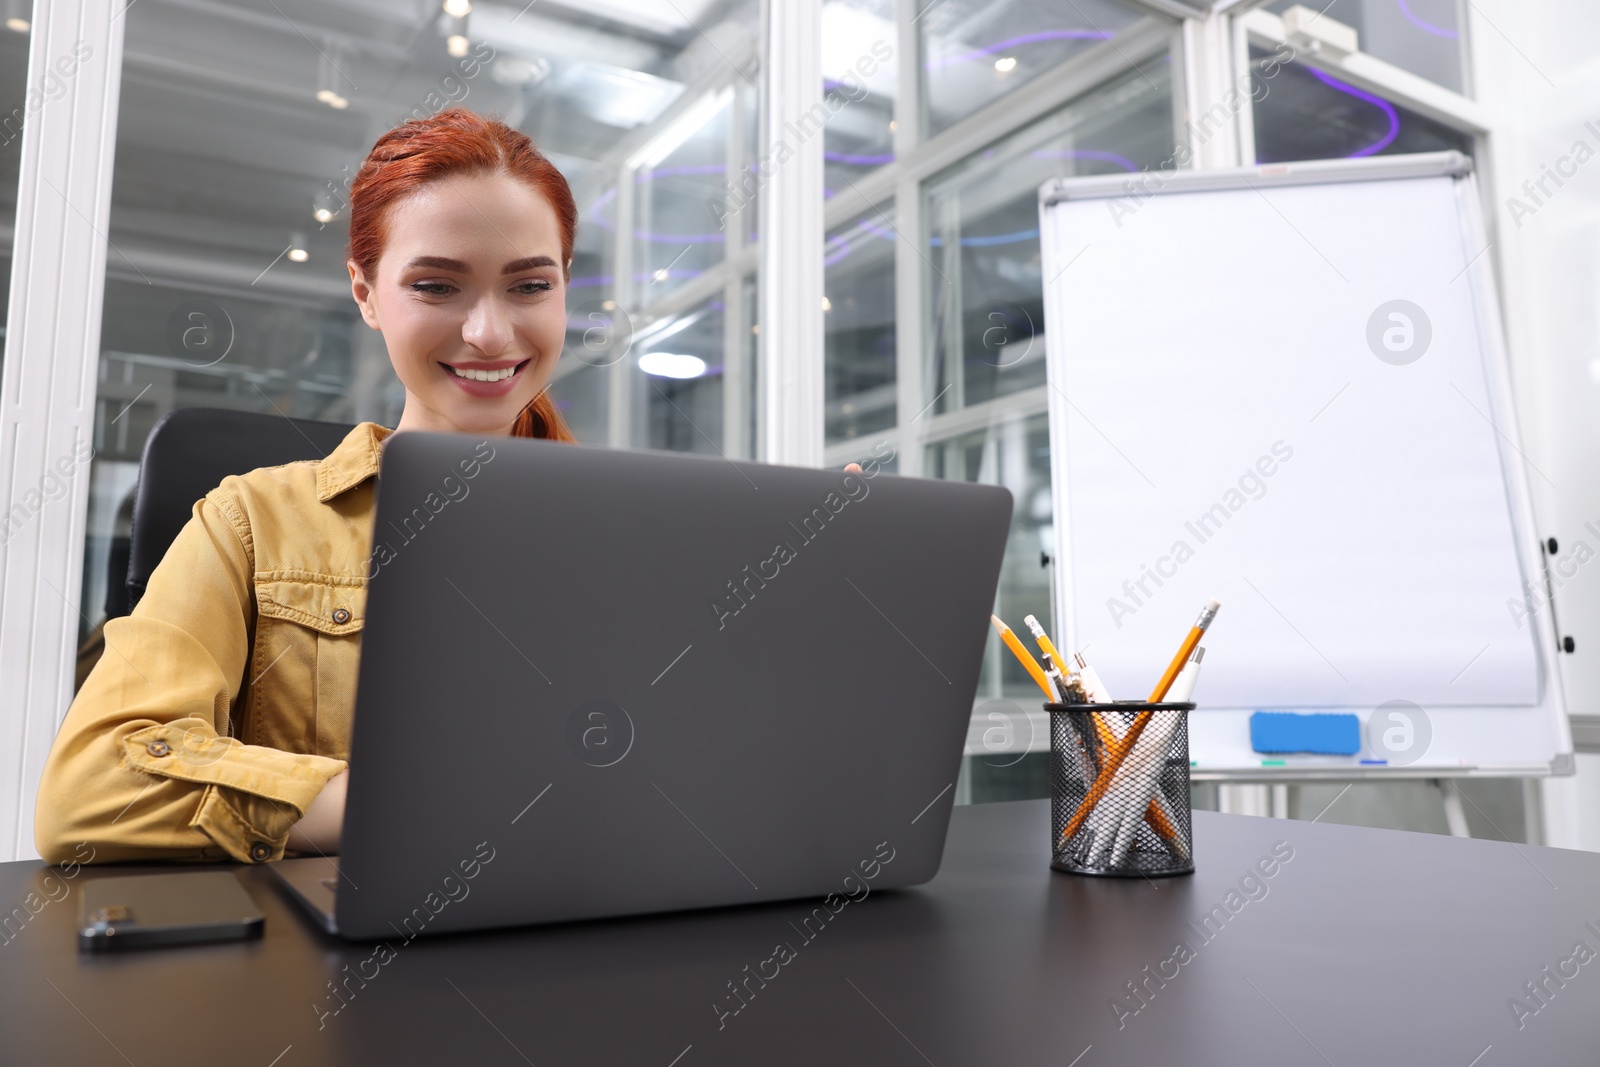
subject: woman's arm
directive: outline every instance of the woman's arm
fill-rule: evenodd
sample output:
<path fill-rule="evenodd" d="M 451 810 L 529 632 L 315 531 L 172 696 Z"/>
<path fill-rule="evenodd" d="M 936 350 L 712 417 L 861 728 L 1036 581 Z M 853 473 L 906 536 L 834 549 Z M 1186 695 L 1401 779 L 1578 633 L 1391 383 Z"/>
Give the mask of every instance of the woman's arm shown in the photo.
<path fill-rule="evenodd" d="M 287 849 L 324 855 L 338 854 L 345 805 L 348 771 L 342 771 L 330 779 L 313 801 L 303 817 L 290 829 L 286 845 Z"/>
<path fill-rule="evenodd" d="M 254 598 L 249 524 L 227 494 L 218 489 L 201 501 L 151 577 L 145 594 L 131 616 L 110 620 L 104 630 L 106 650 L 79 691 L 55 739 L 43 773 L 35 813 L 36 846 L 47 861 L 60 863 L 91 847 L 96 861 L 147 859 L 236 859 L 252 863 L 281 857 L 290 832 L 330 780 L 345 770 L 344 760 L 243 744 L 228 735 L 228 724 L 249 657 Z"/>

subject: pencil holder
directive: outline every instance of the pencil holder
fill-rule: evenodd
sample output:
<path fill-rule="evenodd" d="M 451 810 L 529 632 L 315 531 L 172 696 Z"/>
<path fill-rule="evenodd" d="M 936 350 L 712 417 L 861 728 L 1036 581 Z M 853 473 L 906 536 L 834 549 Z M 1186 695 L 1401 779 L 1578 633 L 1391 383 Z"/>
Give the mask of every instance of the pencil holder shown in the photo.
<path fill-rule="evenodd" d="M 1051 720 L 1052 869 L 1073 873 L 1108 876 L 1160 876 L 1193 873 L 1187 717 L 1194 703 L 1119 702 L 1095 704 L 1045 704 Z"/>

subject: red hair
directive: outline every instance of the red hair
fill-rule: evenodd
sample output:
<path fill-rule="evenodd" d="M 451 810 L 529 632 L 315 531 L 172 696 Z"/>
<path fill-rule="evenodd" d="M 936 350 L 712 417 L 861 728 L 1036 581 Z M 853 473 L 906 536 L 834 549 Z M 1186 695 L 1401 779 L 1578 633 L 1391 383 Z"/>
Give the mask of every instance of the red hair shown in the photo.
<path fill-rule="evenodd" d="M 369 279 L 374 278 L 386 237 L 384 224 L 388 206 L 425 184 L 456 174 L 505 173 L 524 182 L 541 194 L 554 210 L 559 224 L 564 279 L 570 280 L 570 266 L 575 241 L 578 211 L 567 180 L 525 135 L 495 119 L 486 119 L 465 108 L 454 107 L 427 118 L 408 120 L 379 137 L 351 183 L 348 258 L 354 261 Z M 576 440 L 545 389 L 518 414 L 511 435 L 572 442 Z"/>

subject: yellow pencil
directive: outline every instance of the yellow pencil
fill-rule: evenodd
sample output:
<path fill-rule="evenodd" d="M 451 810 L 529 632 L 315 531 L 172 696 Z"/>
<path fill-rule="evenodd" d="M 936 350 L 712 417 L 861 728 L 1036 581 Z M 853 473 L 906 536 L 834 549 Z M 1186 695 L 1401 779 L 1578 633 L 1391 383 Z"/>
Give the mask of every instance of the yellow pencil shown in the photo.
<path fill-rule="evenodd" d="M 1060 697 L 1055 691 L 1047 675 L 1011 629 L 997 615 L 992 615 L 991 620 L 993 627 L 1001 639 L 1040 687 L 1052 703 L 1059 701 Z"/>
<path fill-rule="evenodd" d="M 1061 837 L 1063 843 L 1076 833 L 1089 813 L 1106 793 L 1115 774 L 1142 734 L 1153 713 L 1149 710 L 1138 713 L 1118 744 L 1112 746 L 1099 775 L 1065 827 Z M 1221 604 L 1213 598 L 1205 605 L 1196 622 L 1180 646 L 1179 651 L 1153 691 L 1149 703 L 1158 703 L 1164 698 L 1173 681 L 1215 617 Z"/>

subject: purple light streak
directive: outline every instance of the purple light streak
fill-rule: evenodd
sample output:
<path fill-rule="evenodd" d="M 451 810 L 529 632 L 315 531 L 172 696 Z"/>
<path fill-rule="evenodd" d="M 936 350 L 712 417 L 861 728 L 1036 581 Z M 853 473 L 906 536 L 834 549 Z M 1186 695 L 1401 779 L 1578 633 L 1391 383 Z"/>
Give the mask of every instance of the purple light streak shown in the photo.
<path fill-rule="evenodd" d="M 1396 109 L 1389 101 L 1336 79 L 1313 67 L 1305 68 L 1317 79 L 1335 90 L 1354 97 L 1379 108 L 1388 117 L 1389 129 L 1385 135 L 1375 142 L 1347 155 L 1345 158 L 1358 158 L 1374 155 L 1391 145 L 1398 135 L 1400 128 L 1399 116 Z"/>
<path fill-rule="evenodd" d="M 1414 14 L 1411 10 L 1407 0 L 1396 0 L 1402 15 L 1407 21 L 1420 30 L 1434 36 L 1450 39 L 1458 39 L 1458 31 L 1435 25 Z"/>

